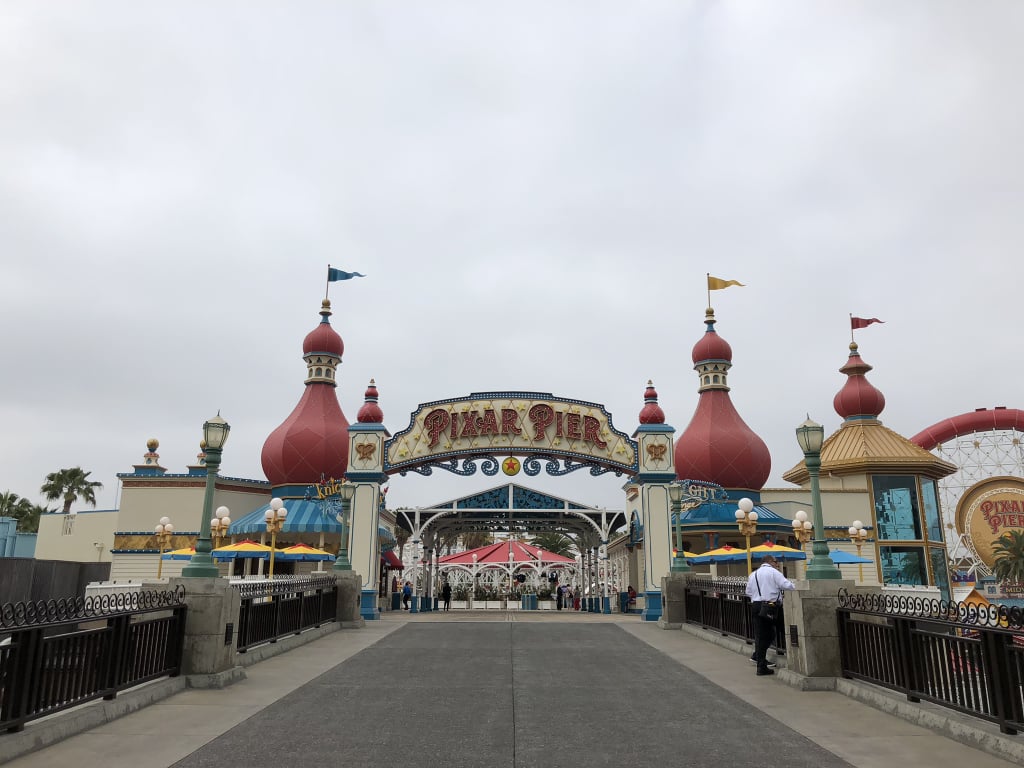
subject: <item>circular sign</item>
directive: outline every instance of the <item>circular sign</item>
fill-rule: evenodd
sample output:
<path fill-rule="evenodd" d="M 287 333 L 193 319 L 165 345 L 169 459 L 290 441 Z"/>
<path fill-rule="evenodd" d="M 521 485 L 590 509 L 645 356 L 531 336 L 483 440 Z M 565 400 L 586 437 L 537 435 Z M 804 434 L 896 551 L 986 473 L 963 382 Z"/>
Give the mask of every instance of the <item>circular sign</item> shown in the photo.
<path fill-rule="evenodd" d="M 958 530 L 966 535 L 977 556 L 990 568 L 994 567 L 995 555 L 994 548 L 1000 537 L 1010 531 L 1024 531 L 1024 483 L 1019 478 L 1007 477 L 995 477 L 978 483 L 966 492 L 958 505 L 956 517 Z"/>
<path fill-rule="evenodd" d="M 506 475 L 511 476 L 518 474 L 521 466 L 519 460 L 514 457 L 509 457 L 502 462 L 502 470 Z"/>

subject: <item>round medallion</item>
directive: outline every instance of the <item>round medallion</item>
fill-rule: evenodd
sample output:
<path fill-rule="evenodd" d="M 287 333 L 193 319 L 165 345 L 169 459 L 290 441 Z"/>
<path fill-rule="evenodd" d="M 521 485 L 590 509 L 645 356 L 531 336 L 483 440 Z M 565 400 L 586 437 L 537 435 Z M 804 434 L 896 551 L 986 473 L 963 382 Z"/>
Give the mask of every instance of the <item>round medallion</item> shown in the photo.
<path fill-rule="evenodd" d="M 509 476 L 513 476 L 519 473 L 521 466 L 519 460 L 514 457 L 509 457 L 502 462 L 502 469 L 505 474 Z"/>

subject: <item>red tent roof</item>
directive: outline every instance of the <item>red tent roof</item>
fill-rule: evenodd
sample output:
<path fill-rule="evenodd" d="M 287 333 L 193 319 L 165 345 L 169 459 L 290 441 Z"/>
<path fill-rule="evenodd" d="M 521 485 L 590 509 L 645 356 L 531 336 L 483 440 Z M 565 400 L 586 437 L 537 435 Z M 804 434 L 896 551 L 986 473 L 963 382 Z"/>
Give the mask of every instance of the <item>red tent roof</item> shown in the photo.
<path fill-rule="evenodd" d="M 473 555 L 477 555 L 476 564 L 507 565 L 511 554 L 514 563 L 531 563 L 542 562 L 546 564 L 565 564 L 576 563 L 573 558 L 561 555 L 518 541 L 504 541 L 498 543 L 442 557 L 438 560 L 440 564 L 470 565 L 474 562 Z"/>

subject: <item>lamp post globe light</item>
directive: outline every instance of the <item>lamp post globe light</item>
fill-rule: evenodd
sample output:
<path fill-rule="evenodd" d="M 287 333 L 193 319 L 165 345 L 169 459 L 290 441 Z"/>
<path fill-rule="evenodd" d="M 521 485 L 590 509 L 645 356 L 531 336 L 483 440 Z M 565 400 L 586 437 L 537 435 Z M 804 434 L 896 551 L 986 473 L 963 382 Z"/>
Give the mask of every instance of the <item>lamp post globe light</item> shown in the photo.
<path fill-rule="evenodd" d="M 210 521 L 212 535 L 214 548 L 219 547 L 222 539 L 226 535 L 231 522 L 229 515 L 230 511 L 227 506 L 219 506 Z"/>
<path fill-rule="evenodd" d="M 750 549 L 750 542 L 751 536 L 755 534 L 759 517 L 757 512 L 753 511 L 754 507 L 753 501 L 748 498 L 741 498 L 738 502 L 738 508 L 735 513 L 735 516 L 739 531 L 745 538 L 747 570 L 748 576 L 752 571 L 752 558 Z"/>
<path fill-rule="evenodd" d="M 338 571 L 352 571 L 348 553 L 349 531 L 349 520 L 351 505 L 356 489 L 355 485 L 347 482 L 343 479 L 339 486 L 339 495 L 341 499 L 341 511 L 339 521 L 341 525 L 339 547 L 333 570 Z"/>
<path fill-rule="evenodd" d="M 813 523 L 808 518 L 806 511 L 802 510 L 798 510 L 792 523 L 794 537 L 799 542 L 801 550 L 805 548 L 806 543 L 812 539 L 813 535 Z M 805 560 L 805 574 L 807 564 Z"/>
<path fill-rule="evenodd" d="M 160 579 L 162 574 L 162 562 L 164 550 L 169 548 L 170 541 L 173 534 L 174 528 L 169 518 L 165 516 L 160 518 L 158 523 L 155 527 L 155 532 L 158 545 L 158 564 L 157 579 Z"/>
<path fill-rule="evenodd" d="M 216 479 L 221 459 L 222 451 L 230 430 L 230 425 L 220 417 L 219 410 L 217 415 L 206 422 L 203 426 L 207 472 L 203 511 L 199 536 L 196 542 L 195 551 L 189 563 L 182 571 L 182 577 L 199 577 L 214 578 L 220 575 L 211 555 L 211 535 L 210 522 L 212 515 Z"/>
<path fill-rule="evenodd" d="M 868 536 L 867 530 L 863 527 L 863 523 L 859 520 L 855 520 L 848 529 L 851 539 L 855 543 L 858 558 L 861 558 L 862 548 Z M 858 571 L 859 581 L 863 583 L 863 563 L 858 563 Z"/>
<path fill-rule="evenodd" d="M 682 509 L 683 487 L 680 483 L 674 482 L 669 484 L 668 489 L 670 500 L 672 518 L 675 522 L 675 549 L 670 570 L 674 573 L 690 572 L 691 568 L 685 559 L 682 538 L 681 515 Z"/>
<path fill-rule="evenodd" d="M 824 427 L 808 418 L 796 429 L 797 441 L 805 457 L 805 463 L 810 477 L 812 501 L 814 538 L 812 546 L 812 557 L 806 568 L 806 576 L 807 580 L 838 579 L 842 578 L 841 572 L 829 557 L 829 550 L 824 534 L 819 478 L 821 463 L 821 450 L 824 440 Z"/>
<path fill-rule="evenodd" d="M 271 547 L 269 559 L 268 579 L 273 579 L 276 547 L 276 534 L 281 531 L 286 520 L 288 512 L 281 499 L 274 497 L 270 503 L 270 508 L 264 514 L 267 531 L 271 534 Z"/>

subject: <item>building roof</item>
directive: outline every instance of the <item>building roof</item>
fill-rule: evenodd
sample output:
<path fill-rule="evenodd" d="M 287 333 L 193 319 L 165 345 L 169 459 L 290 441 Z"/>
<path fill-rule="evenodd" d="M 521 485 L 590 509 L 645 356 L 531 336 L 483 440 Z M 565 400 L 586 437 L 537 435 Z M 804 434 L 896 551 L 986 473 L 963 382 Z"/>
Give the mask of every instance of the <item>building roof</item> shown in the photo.
<path fill-rule="evenodd" d="M 956 466 L 935 456 L 882 424 L 877 418 L 853 421 L 845 421 L 838 430 L 825 440 L 821 453 L 821 471 L 841 475 L 887 472 L 896 473 L 918 474 L 936 478 L 944 477 L 957 471 Z M 802 485 L 810 479 L 805 465 L 802 460 L 783 475 L 784 480 Z"/>

